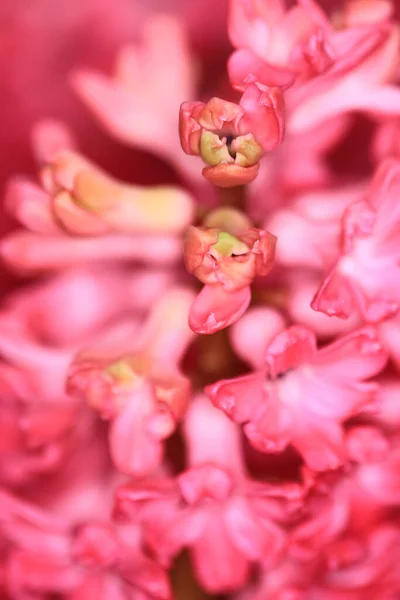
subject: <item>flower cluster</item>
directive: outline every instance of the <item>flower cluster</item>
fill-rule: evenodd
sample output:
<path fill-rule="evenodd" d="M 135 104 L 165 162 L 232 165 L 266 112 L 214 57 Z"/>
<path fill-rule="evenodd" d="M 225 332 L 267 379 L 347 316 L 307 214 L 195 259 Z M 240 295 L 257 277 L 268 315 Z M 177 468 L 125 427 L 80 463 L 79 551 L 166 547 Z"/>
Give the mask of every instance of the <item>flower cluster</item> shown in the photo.
<path fill-rule="evenodd" d="M 11 291 L 1 296 L 0 312 L 0 596 L 10 600 L 182 600 L 217 597 L 230 600 L 395 600 L 400 594 L 400 334 L 400 33 L 395 0 L 295 0 L 229 0 L 227 31 L 232 50 L 224 70 L 215 59 L 219 48 L 191 43 L 187 23 L 177 14 L 149 14 L 139 37 L 120 48 L 113 75 L 83 63 L 69 73 L 68 85 L 101 127 L 108 156 L 91 150 L 90 133 L 72 114 L 39 119 L 29 133 L 37 173 L 24 175 L 19 163 L 5 186 L 3 207 L 15 224 L 0 241 L 1 261 L 13 282 Z M 117 1 L 122 18 L 109 23 L 123 40 L 123 0 Z M 205 41 L 210 24 L 192 14 Z M 124 155 L 126 171 L 109 158 Z M 210 14 L 218 8 L 202 0 L 203 10 Z M 93 11 L 81 15 L 96 26 Z"/>

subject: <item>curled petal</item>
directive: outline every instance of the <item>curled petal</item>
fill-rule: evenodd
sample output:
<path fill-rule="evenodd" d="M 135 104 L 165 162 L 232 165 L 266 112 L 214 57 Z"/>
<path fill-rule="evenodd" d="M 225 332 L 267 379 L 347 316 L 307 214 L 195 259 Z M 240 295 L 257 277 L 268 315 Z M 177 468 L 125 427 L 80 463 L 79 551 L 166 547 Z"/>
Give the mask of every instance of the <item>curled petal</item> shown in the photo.
<path fill-rule="evenodd" d="M 230 325 L 239 319 L 247 309 L 250 303 L 251 297 L 250 287 L 245 287 L 238 290 L 228 292 L 220 285 L 205 285 L 195 300 L 190 310 L 189 319 L 189 326 L 194 332 L 204 334 L 212 334 Z"/>
<path fill-rule="evenodd" d="M 250 420 L 252 416 L 264 400 L 265 392 L 263 385 L 265 378 L 263 371 L 258 371 L 253 374 L 248 375 L 229 380 L 222 380 L 205 388 L 205 391 L 212 401 L 214 405 L 222 410 L 237 423 L 244 423 Z"/>
<path fill-rule="evenodd" d="M 282 91 L 278 88 L 272 88 L 259 84 L 251 84 L 246 89 L 240 101 L 245 113 L 240 125 L 242 128 L 246 127 L 249 131 L 253 132 L 257 141 L 267 153 L 271 151 L 282 142 L 284 135 L 285 128 L 284 113 L 284 101 Z"/>
<path fill-rule="evenodd" d="M 218 166 L 204 168 L 202 172 L 204 176 L 209 182 L 219 186 L 220 187 L 234 187 L 251 183 L 257 176 L 260 165 L 258 164 L 249 167 L 245 167 L 235 164 L 220 163 Z"/>
<path fill-rule="evenodd" d="M 185 102 L 180 105 L 179 120 L 179 134 L 182 148 L 186 154 L 199 155 L 199 147 L 202 130 L 200 125 L 192 115 L 198 113 L 203 106 L 203 102 Z"/>
<path fill-rule="evenodd" d="M 316 339 L 315 334 L 306 328 L 301 326 L 293 326 L 278 334 L 267 347 L 265 355 L 265 360 L 273 377 L 298 365 L 303 362 L 307 362 L 313 359 L 316 353 Z"/>
<path fill-rule="evenodd" d="M 109 435 L 111 456 L 116 466 L 120 471 L 137 477 L 144 476 L 155 470 L 162 460 L 163 448 L 160 438 L 152 435 L 153 431 L 147 431 L 146 421 L 154 410 L 154 398 L 151 387 L 143 384 L 132 396 L 121 411 L 116 417 L 111 425 Z"/>
<path fill-rule="evenodd" d="M 377 375 L 383 368 L 387 362 L 388 356 L 385 350 L 379 340 L 377 331 L 372 327 L 364 327 L 341 337 L 333 343 L 320 350 L 314 360 L 314 365 L 324 372 L 323 379 L 338 383 L 342 379 L 346 380 L 352 378 L 356 380 L 366 379 Z"/>

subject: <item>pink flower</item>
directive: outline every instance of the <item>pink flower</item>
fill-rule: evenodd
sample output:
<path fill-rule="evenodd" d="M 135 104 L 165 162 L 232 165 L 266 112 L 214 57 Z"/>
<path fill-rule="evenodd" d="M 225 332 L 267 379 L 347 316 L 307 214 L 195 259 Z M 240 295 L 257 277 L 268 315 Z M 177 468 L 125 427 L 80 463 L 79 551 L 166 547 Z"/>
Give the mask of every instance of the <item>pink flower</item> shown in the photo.
<path fill-rule="evenodd" d="M 70 370 L 67 388 L 71 394 L 83 399 L 105 419 L 112 421 L 109 433 L 110 450 L 114 463 L 120 471 L 136 475 L 145 475 L 154 470 L 161 462 L 163 450 L 163 441 L 172 434 L 185 413 L 190 393 L 190 381 L 181 374 L 178 366 L 193 336 L 187 325 L 187 315 L 194 295 L 185 288 L 176 287 L 171 289 L 153 305 L 149 318 L 142 328 L 136 326 L 134 332 L 127 322 L 122 322 L 121 327 L 91 348 L 78 354 Z"/>
<path fill-rule="evenodd" d="M 203 169 L 203 175 L 211 182 L 222 187 L 229 187 L 246 184 L 254 180 L 258 172 L 260 160 L 264 153 L 272 150 L 282 142 L 284 133 L 284 107 L 282 94 L 278 88 L 271 88 L 257 83 L 248 86 L 242 96 L 239 105 L 215 97 L 205 104 L 201 102 L 185 102 L 181 105 L 179 129 L 182 148 L 186 154 L 200 156 L 208 166 Z"/>
<path fill-rule="evenodd" d="M 267 231 L 251 227 L 251 223 L 244 214 L 232 209 L 219 209 L 209 214 L 203 227 L 190 227 L 187 231 L 184 244 L 184 254 L 186 269 L 205 284 L 190 310 L 189 325 L 197 333 L 212 334 L 235 322 L 246 310 L 250 301 L 250 285 L 256 276 L 266 276 L 272 267 L 275 253 L 276 237 Z"/>
<path fill-rule="evenodd" d="M 5 564 L 7 586 L 11 597 L 20 598 L 38 594 L 42 596 L 59 593 L 78 600 L 94 597 L 104 600 L 112 598 L 120 600 L 171 600 L 171 591 L 165 570 L 143 553 L 140 529 L 134 525 L 122 525 L 107 521 L 94 521 L 77 525 L 56 517 L 49 512 L 41 511 L 2 491 L 0 495 L 2 535 L 2 542 L 7 544 L 7 556 Z"/>
<path fill-rule="evenodd" d="M 380 1 L 372 0 L 364 5 L 365 21 L 359 18 L 358 23 L 349 23 L 349 28 L 337 31 L 332 29 L 338 53 L 338 61 L 323 74 L 300 85 L 293 86 L 285 95 L 288 110 L 287 127 L 288 134 L 297 134 L 324 123 L 333 117 L 354 111 L 366 113 L 372 117 L 383 116 L 398 116 L 400 91 L 396 85 L 398 56 L 400 45 L 400 36 L 397 24 L 393 19 L 393 5 L 384 13 L 375 12 L 374 20 L 370 20 L 373 11 L 368 11 L 368 6 L 379 5 Z M 362 7 L 359 14 L 363 12 Z"/>
<path fill-rule="evenodd" d="M 96 269 L 90 272 L 81 269 L 35 285 L 10 297 L 0 313 L 0 381 L 1 395 L 0 402 L 2 442 L 0 451 L 1 457 L 0 478 L 11 485 L 23 485 L 40 474 L 53 472 L 66 462 L 74 448 L 86 438 L 94 425 L 92 418 L 77 401 L 66 394 L 64 387 L 69 362 L 79 345 L 98 332 L 111 319 L 126 309 L 127 301 L 121 293 L 127 281 L 126 273 Z M 60 308 L 63 312 L 63 321 L 58 320 Z"/>
<path fill-rule="evenodd" d="M 212 594 L 240 588 L 248 580 L 250 565 L 255 562 L 273 564 L 283 548 L 286 536 L 278 523 L 285 521 L 292 505 L 296 506 L 301 495 L 300 485 L 294 483 L 271 484 L 252 481 L 246 475 L 241 456 L 239 433 L 226 417 L 214 409 L 205 398 L 197 397 L 189 410 L 185 423 L 185 432 L 188 445 L 189 469 L 178 476 L 176 480 L 166 479 L 132 483 L 122 487 L 117 493 L 117 511 L 128 519 L 137 520 L 143 524 L 146 542 L 156 556 L 163 564 L 170 565 L 173 558 L 184 546 L 189 547 L 195 572 L 202 586 Z"/>
<path fill-rule="evenodd" d="M 298 450 L 309 467 L 316 470 L 334 469 L 347 459 L 343 447 L 342 423 L 370 405 L 377 390 L 376 384 L 364 381 L 380 372 L 386 362 L 387 355 L 378 341 L 376 333 L 372 328 L 366 328 L 353 332 L 320 350 L 316 349 L 315 334 L 301 326 L 294 326 L 279 334 L 266 349 L 264 367 L 248 375 L 229 380 L 223 380 L 207 387 L 206 391 L 215 405 L 244 427 L 244 432 L 253 446 L 263 452 L 280 452 L 290 443 Z"/>
<path fill-rule="evenodd" d="M 311 0 L 301 0 L 287 11 L 281 0 L 255 2 L 254 0 L 231 0 L 230 5 L 229 32 L 232 43 L 238 49 L 231 57 L 228 64 L 229 73 L 233 85 L 239 89 L 248 84 L 257 81 L 267 85 L 273 85 L 285 88 L 293 84 L 297 78 L 301 81 L 325 72 L 332 78 L 355 68 L 358 64 L 372 53 L 388 34 L 388 28 L 385 22 L 390 14 L 376 15 L 376 21 L 364 23 L 352 23 L 350 14 L 347 15 L 346 29 L 339 30 L 332 24 L 317 3 Z"/>
<path fill-rule="evenodd" d="M 171 186 L 158 186 L 146 188 L 120 182 L 109 176 L 87 159 L 70 148 L 69 130 L 59 132 L 61 126 L 55 123 L 37 129 L 34 144 L 38 156 L 43 162 L 40 174 L 43 187 L 50 197 L 50 207 L 56 224 L 71 234 L 80 235 L 99 235 L 109 233 L 176 233 L 182 231 L 191 221 L 193 214 L 193 202 L 190 194 Z M 60 132 L 64 136 L 59 140 Z M 14 193 L 18 195 L 18 188 Z M 41 204 L 45 202 L 43 197 Z"/>
<path fill-rule="evenodd" d="M 399 267 L 400 245 L 398 235 L 399 224 L 397 212 L 397 199 L 400 186 L 400 162 L 393 160 L 386 160 L 377 170 L 365 200 L 351 205 L 344 215 L 341 254 L 335 266 L 327 276 L 312 301 L 312 308 L 324 312 L 330 316 L 349 317 L 356 307 L 366 321 L 377 322 L 389 317 L 397 311 L 400 305 L 400 271 Z"/>
<path fill-rule="evenodd" d="M 89 161 L 64 145 L 72 144 L 70 132 L 60 123 L 49 121 L 37 124 L 34 140 L 34 147 L 42 167 L 40 173 L 44 189 L 26 179 L 17 178 L 9 182 L 6 197 L 6 207 L 30 231 L 19 231 L 12 233 L 2 242 L 1 251 L 4 260 L 16 270 L 23 272 L 58 269 L 85 262 L 106 261 L 135 261 L 169 264 L 180 256 L 180 242 L 177 236 L 192 220 L 194 207 L 192 197 L 187 192 L 171 186 L 140 187 L 121 183 L 110 177 Z"/>

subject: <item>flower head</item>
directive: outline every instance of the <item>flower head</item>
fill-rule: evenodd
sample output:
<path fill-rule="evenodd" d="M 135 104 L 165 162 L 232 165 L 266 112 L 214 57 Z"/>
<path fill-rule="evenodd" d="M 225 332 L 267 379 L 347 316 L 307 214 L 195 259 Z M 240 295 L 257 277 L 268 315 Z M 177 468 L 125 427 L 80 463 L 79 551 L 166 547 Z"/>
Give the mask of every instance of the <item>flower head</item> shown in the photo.
<path fill-rule="evenodd" d="M 284 109 L 282 92 L 276 88 L 269 88 L 260 84 L 253 84 L 247 87 L 238 105 L 215 97 L 205 104 L 201 102 L 184 102 L 180 109 L 180 137 L 183 150 L 187 154 L 199 156 L 208 166 L 203 169 L 204 178 L 222 187 L 229 187 L 246 184 L 254 180 L 259 170 L 259 162 L 265 152 L 269 152 L 282 142 L 284 131 Z"/>
<path fill-rule="evenodd" d="M 299 451 L 308 466 L 316 470 L 335 469 L 347 459 L 343 446 L 342 422 L 371 405 L 378 386 L 365 380 L 378 373 L 386 363 L 387 355 L 378 341 L 376 333 L 373 329 L 366 328 L 353 332 L 322 349 L 317 351 L 315 335 L 304 327 L 294 326 L 276 336 L 266 350 L 264 367 L 251 374 L 229 380 L 223 380 L 207 387 L 206 391 L 216 406 L 220 408 L 236 422 L 244 425 L 244 432 L 253 446 L 263 452 L 280 452 L 290 443 Z"/>
<path fill-rule="evenodd" d="M 181 373 L 178 365 L 193 335 L 187 325 L 187 314 L 194 295 L 185 288 L 171 288 L 154 306 L 147 322 L 141 329 L 136 322 L 129 326 L 125 321 L 96 345 L 78 354 L 70 369 L 68 387 L 71 394 L 85 400 L 89 406 L 97 410 L 103 418 L 112 422 L 109 433 L 111 455 L 117 468 L 123 472 L 138 475 L 144 475 L 154 470 L 162 459 L 163 441 L 172 434 L 185 413 L 190 395 L 190 381 Z"/>
<path fill-rule="evenodd" d="M 209 214 L 203 227 L 190 227 L 187 232 L 184 245 L 184 254 L 186 269 L 205 284 L 192 307 L 189 316 L 189 324 L 194 331 L 200 333 L 213 333 L 235 322 L 247 308 L 250 300 L 250 285 L 256 276 L 266 276 L 272 268 L 275 254 L 276 237 L 270 232 L 251 227 L 251 223 L 243 213 L 233 209 L 217 209 Z"/>
<path fill-rule="evenodd" d="M 241 457 L 239 433 L 224 415 L 218 413 L 204 397 L 197 397 L 189 410 L 185 424 L 185 431 L 188 444 L 189 468 L 176 478 L 132 483 L 121 487 L 117 493 L 117 511 L 128 519 L 137 520 L 143 526 L 147 543 L 158 560 L 167 565 L 184 546 L 189 547 L 195 572 L 203 587 L 212 593 L 234 590 L 242 586 L 248 580 L 251 563 L 273 564 L 282 552 L 285 542 L 285 535 L 281 525 L 290 514 L 292 504 L 296 507 L 301 496 L 301 486 L 295 483 L 285 482 L 281 484 L 259 483 L 247 478 Z"/>

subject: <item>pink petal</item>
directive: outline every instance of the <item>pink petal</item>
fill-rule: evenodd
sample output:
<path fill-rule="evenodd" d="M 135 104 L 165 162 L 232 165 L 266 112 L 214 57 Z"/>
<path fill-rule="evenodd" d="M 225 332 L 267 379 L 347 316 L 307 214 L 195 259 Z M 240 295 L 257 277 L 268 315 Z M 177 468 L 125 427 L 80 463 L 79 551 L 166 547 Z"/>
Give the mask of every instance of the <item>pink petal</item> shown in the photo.
<path fill-rule="evenodd" d="M 228 61 L 227 68 L 231 84 L 236 89 L 243 91 L 246 89 L 247 85 L 258 82 L 267 86 L 274 87 L 278 87 L 284 90 L 289 87 L 294 83 L 294 74 L 290 71 L 273 65 L 259 58 L 249 50 L 245 49 L 241 49 L 232 53 Z"/>
<path fill-rule="evenodd" d="M 163 448 L 160 440 L 150 435 L 146 430 L 146 421 L 155 409 L 151 385 L 142 385 L 127 401 L 125 406 L 116 417 L 110 427 L 109 438 L 111 455 L 116 466 L 121 472 L 133 475 L 137 477 L 144 476 L 155 470 L 162 460 Z"/>
<path fill-rule="evenodd" d="M 347 456 L 341 427 L 331 421 L 327 422 L 317 418 L 313 418 L 306 416 L 303 423 L 295 432 L 292 442 L 302 455 L 308 467 L 316 471 L 325 471 L 337 468 L 345 462 Z"/>
<path fill-rule="evenodd" d="M 301 326 L 293 326 L 278 334 L 267 347 L 265 355 L 265 359 L 270 371 L 272 377 L 276 377 L 278 374 L 288 370 L 302 363 L 312 360 L 316 352 L 316 341 L 315 334 L 306 328 Z"/>
<path fill-rule="evenodd" d="M 273 338 L 284 328 L 285 322 L 283 316 L 277 311 L 272 308 L 250 308 L 247 312 L 238 322 L 234 324 L 230 330 L 230 336 L 234 350 L 240 358 L 255 368 L 262 368 L 264 364 L 264 357 L 266 348 Z"/>
<path fill-rule="evenodd" d="M 189 316 L 189 326 L 194 332 L 204 334 L 212 334 L 227 327 L 239 319 L 248 308 L 251 298 L 251 291 L 249 286 L 236 291 L 228 292 L 220 285 L 205 285 L 195 300 L 191 308 Z"/>
<path fill-rule="evenodd" d="M 215 406 L 221 409 L 237 423 L 243 423 L 249 421 L 256 410 L 264 401 L 264 395 L 265 391 L 263 386 L 265 377 L 263 371 L 259 371 L 252 374 L 240 377 L 230 380 L 222 380 L 205 388 L 205 392 L 210 398 Z"/>
<path fill-rule="evenodd" d="M 195 573 L 204 589 L 210 593 L 218 593 L 231 591 L 243 586 L 248 577 L 249 565 L 248 561 L 240 550 L 235 547 L 230 538 L 219 512 L 210 512 L 207 519 L 206 529 L 191 549 L 191 554 Z"/>
<path fill-rule="evenodd" d="M 314 367 L 318 369 L 318 374 L 322 379 L 334 382 L 347 381 L 351 381 L 355 382 L 375 376 L 382 370 L 386 363 L 388 358 L 387 353 L 379 341 L 376 329 L 369 327 L 365 327 L 343 336 L 333 343 L 320 350 L 313 362 Z"/>

